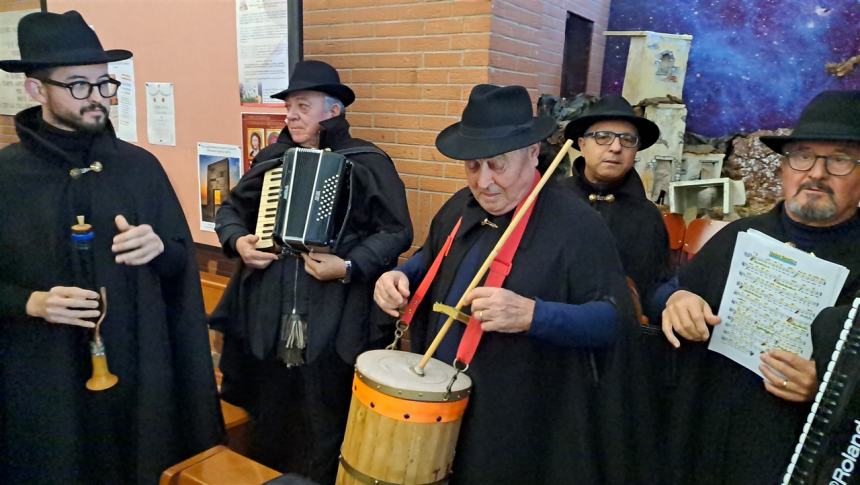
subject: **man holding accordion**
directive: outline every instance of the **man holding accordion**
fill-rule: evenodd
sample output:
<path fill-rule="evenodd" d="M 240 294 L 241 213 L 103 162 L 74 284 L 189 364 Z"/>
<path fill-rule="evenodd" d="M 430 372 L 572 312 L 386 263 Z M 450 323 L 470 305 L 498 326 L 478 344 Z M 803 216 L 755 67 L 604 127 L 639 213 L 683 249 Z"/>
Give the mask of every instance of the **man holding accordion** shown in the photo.
<path fill-rule="evenodd" d="M 356 99 L 352 89 L 342 84 L 335 69 L 322 61 L 300 61 L 296 66 L 287 89 L 272 97 L 285 100 L 286 126 L 276 143 L 262 150 L 216 215 L 216 231 L 226 254 L 243 260 L 211 319 L 211 327 L 224 333 L 224 348 L 221 361 L 223 398 L 248 410 L 253 420 L 251 451 L 254 458 L 275 469 L 303 474 L 321 483 L 333 483 L 348 409 L 352 366 L 357 355 L 390 336 L 370 321 L 373 285 L 378 276 L 396 264 L 398 255 L 410 247 L 412 232 L 404 187 L 389 157 L 371 143 L 351 137 L 344 109 Z M 329 246 L 287 245 L 275 246 L 281 253 L 261 249 L 258 221 L 267 172 L 281 168 L 289 173 L 277 190 L 280 205 L 275 226 L 289 226 L 288 219 L 312 225 L 321 214 L 296 214 L 297 208 L 290 204 L 291 216 L 283 208 L 304 194 L 311 194 L 311 208 L 333 197 L 344 201 L 349 208 Z M 295 149 L 317 149 L 341 152 L 347 157 L 349 183 L 334 189 L 315 186 L 317 179 L 301 180 L 290 170 L 298 170 L 303 162 L 295 154 L 316 154 L 320 161 L 331 153 Z"/>

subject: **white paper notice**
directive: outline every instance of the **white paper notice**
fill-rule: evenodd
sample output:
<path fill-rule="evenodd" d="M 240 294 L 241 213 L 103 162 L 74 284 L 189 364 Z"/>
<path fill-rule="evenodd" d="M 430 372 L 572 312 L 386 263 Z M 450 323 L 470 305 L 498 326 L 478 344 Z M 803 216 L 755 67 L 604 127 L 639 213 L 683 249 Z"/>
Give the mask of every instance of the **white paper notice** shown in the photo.
<path fill-rule="evenodd" d="M 156 145 L 176 146 L 174 95 L 174 83 L 164 83 L 146 82 L 147 104 L 147 125 L 148 143 Z"/>
<path fill-rule="evenodd" d="M 201 142 L 197 144 L 198 150 L 198 176 L 200 199 L 200 229 L 206 231 L 214 231 L 215 216 L 223 203 L 229 198 L 230 192 L 239 180 L 242 155 L 240 146 Z"/>
<path fill-rule="evenodd" d="M 282 104 L 280 100 L 272 99 L 270 96 L 286 88 L 289 80 L 287 9 L 288 0 L 236 0 L 238 65 L 240 86 L 240 96 L 242 104 Z"/>
<path fill-rule="evenodd" d="M 122 61 L 113 62 L 108 64 L 108 72 L 116 79 L 122 83 L 116 95 L 117 104 L 111 104 L 110 118 L 116 132 L 117 137 L 128 142 L 137 142 L 136 106 L 135 89 L 135 81 L 133 57 Z"/>
<path fill-rule="evenodd" d="M 730 358 L 761 376 L 759 369 L 761 353 L 775 349 L 790 351 L 808 359 L 812 352 L 810 329 L 813 320 L 821 310 L 834 304 L 848 276 L 848 270 L 844 267 L 821 259 L 787 245 L 758 231 L 739 232 L 719 312 L 721 324 L 715 326 L 709 348 Z"/>
<path fill-rule="evenodd" d="M 0 70 L 0 115 L 14 115 L 23 110 L 38 103 L 29 96 L 24 89 L 25 75 L 18 73 L 10 73 Z M 40 11 L 36 10 L 25 10 L 0 13 L 0 59 L 20 59 L 17 32 L 17 27 L 20 19 L 27 14 Z"/>

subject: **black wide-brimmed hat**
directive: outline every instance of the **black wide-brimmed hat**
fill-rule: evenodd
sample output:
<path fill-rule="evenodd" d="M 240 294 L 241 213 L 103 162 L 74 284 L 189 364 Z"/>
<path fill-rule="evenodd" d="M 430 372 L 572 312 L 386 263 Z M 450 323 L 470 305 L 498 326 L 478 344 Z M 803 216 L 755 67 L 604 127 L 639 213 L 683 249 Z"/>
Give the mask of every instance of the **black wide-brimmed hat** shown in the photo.
<path fill-rule="evenodd" d="M 781 153 L 786 144 L 798 141 L 837 141 L 860 142 L 860 89 L 849 91 L 825 91 L 818 94 L 804 109 L 791 135 L 785 136 L 764 136 L 760 137 L 761 142 L 776 152 Z"/>
<path fill-rule="evenodd" d="M 473 88 L 460 121 L 444 129 L 436 138 L 436 147 L 444 155 L 457 160 L 471 160 L 487 158 L 528 146 L 544 139 L 550 135 L 555 128 L 555 120 L 549 116 L 533 117 L 532 102 L 527 90 L 521 86 L 500 87 L 495 85 L 481 84 Z"/>
<path fill-rule="evenodd" d="M 35 12 L 22 17 L 18 25 L 18 38 L 21 60 L 0 60 L 0 69 L 9 72 L 29 72 L 37 69 L 64 66 L 102 64 L 131 58 L 132 52 L 125 50 L 104 50 L 96 34 L 77 11 L 69 11 L 63 14 L 44 12 Z"/>
<path fill-rule="evenodd" d="M 565 137 L 573 141 L 573 147 L 579 149 L 578 140 L 591 125 L 600 121 L 621 120 L 633 124 L 637 130 L 640 141 L 639 150 L 646 149 L 652 145 L 659 139 L 660 133 L 659 127 L 653 122 L 643 117 L 636 116 L 630 103 L 623 96 L 613 95 L 607 95 L 586 110 L 583 115 L 570 121 L 565 129 Z"/>
<path fill-rule="evenodd" d="M 346 106 L 350 105 L 355 99 L 355 94 L 349 87 L 341 83 L 337 71 L 330 65 L 324 62 L 315 60 L 297 62 L 290 78 L 288 88 L 271 96 L 273 98 L 284 100 L 293 92 L 308 90 L 323 92 L 338 99 Z"/>

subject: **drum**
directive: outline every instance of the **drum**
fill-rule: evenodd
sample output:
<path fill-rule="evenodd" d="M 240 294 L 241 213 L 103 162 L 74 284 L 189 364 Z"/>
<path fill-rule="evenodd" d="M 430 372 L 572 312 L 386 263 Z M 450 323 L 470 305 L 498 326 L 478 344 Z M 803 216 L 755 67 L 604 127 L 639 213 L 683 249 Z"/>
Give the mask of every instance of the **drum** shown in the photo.
<path fill-rule="evenodd" d="M 422 355 L 393 350 L 374 350 L 361 354 L 357 359 L 350 410 L 341 453 L 337 481 L 339 485 L 356 484 L 433 484 L 446 482 L 451 471 L 458 434 L 472 385 L 470 377 L 460 373 L 449 390 L 449 386 L 456 373 L 454 367 L 432 358 L 425 367 L 423 376 L 418 375 L 413 369 L 421 360 Z"/>

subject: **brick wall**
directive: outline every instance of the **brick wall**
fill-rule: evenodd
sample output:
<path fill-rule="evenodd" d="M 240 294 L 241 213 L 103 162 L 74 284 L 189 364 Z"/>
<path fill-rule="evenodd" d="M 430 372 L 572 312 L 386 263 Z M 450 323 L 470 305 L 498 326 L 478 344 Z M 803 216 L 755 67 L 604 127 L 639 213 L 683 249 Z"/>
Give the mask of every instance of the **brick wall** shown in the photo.
<path fill-rule="evenodd" d="M 462 163 L 444 158 L 434 147 L 435 138 L 440 130 L 458 120 L 472 87 L 478 83 L 521 84 L 527 87 L 535 100 L 542 93 L 559 94 L 566 14 L 567 9 L 596 22 L 589 87 L 590 92 L 599 92 L 603 46 L 602 32 L 608 23 L 609 0 L 572 1 L 498 0 L 305 0 L 304 5 L 304 50 L 306 58 L 325 60 L 338 68 L 344 81 L 356 91 L 358 100 L 348 109 L 353 135 L 373 141 L 391 155 L 406 186 L 409 206 L 415 228 L 414 245 L 423 244 L 432 216 L 451 194 L 465 185 Z"/>

